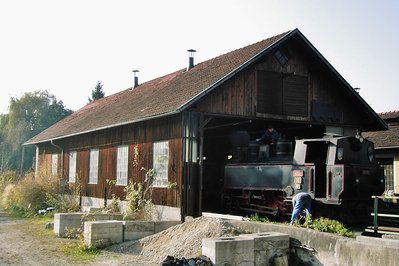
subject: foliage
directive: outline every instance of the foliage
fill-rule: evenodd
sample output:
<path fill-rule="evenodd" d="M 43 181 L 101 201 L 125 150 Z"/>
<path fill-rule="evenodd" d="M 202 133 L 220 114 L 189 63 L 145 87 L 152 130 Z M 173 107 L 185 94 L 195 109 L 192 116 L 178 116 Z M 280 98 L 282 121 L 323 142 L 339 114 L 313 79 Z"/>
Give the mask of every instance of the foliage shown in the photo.
<path fill-rule="evenodd" d="M 303 224 L 302 224 L 297 220 L 294 224 L 295 226 L 313 229 L 317 231 L 323 232 L 332 233 L 347 237 L 353 237 L 353 233 L 349 230 L 341 223 L 338 221 L 322 217 L 321 217 L 317 219 L 313 219 L 311 215 L 307 216 Z"/>
<path fill-rule="evenodd" d="M 2 193 L 8 185 L 12 184 L 17 181 L 18 177 L 17 173 L 14 171 L 6 171 L 0 174 L 0 193 Z"/>
<path fill-rule="evenodd" d="M 0 171 L 11 170 L 20 170 L 21 166 L 22 152 L 22 144 L 45 129 L 72 113 L 70 109 L 66 109 L 62 101 L 57 101 L 56 97 L 47 91 L 36 91 L 32 93 L 26 93 L 20 98 L 11 98 L 11 102 L 9 106 L 9 114 L 1 115 L 0 120 Z M 33 158 L 35 154 L 35 147 L 25 147 L 24 158 L 21 170 L 26 171 L 30 169 L 33 163 Z"/>
<path fill-rule="evenodd" d="M 55 208 L 57 212 L 65 213 L 72 212 L 78 212 L 80 209 L 79 202 L 77 198 L 70 195 L 64 195 L 53 193 L 51 193 L 47 192 L 46 195 L 45 202 L 47 206 L 50 206 Z"/>
<path fill-rule="evenodd" d="M 251 220 L 249 221 L 258 222 L 262 222 L 266 223 L 270 221 L 269 220 L 267 217 L 261 216 L 259 216 L 256 212 L 255 214 L 251 214 L 249 218 Z"/>
<path fill-rule="evenodd" d="M 91 99 L 90 97 L 88 98 L 89 102 L 103 98 L 104 98 L 105 94 L 105 92 L 103 90 L 103 85 L 101 81 L 98 81 L 94 89 L 92 90 L 91 95 Z"/>
<path fill-rule="evenodd" d="M 143 183 L 137 183 L 129 181 L 129 184 L 125 187 L 127 207 L 126 213 L 124 216 L 125 219 L 151 219 L 152 210 L 153 210 L 152 194 L 153 184 L 153 180 L 156 174 L 156 170 L 152 169 L 147 170 L 144 166 L 141 170 L 145 171 L 145 178 Z"/>
<path fill-rule="evenodd" d="M 107 204 L 107 205 L 108 206 L 104 207 L 104 211 L 108 213 L 120 213 L 119 205 L 120 201 L 119 197 L 115 197 L 117 196 L 114 194 L 112 194 L 112 196 L 111 203 Z M 106 202 L 108 203 L 108 201 Z"/>
<path fill-rule="evenodd" d="M 5 208 L 9 211 L 15 215 L 20 216 L 31 216 L 36 214 L 40 210 L 45 208 L 50 207 L 47 203 L 47 199 L 48 195 L 56 196 L 59 190 L 59 185 L 58 180 L 44 177 L 34 179 L 33 174 L 29 174 L 19 181 L 14 184 L 10 185 L 8 193 L 4 193 L 2 203 Z"/>

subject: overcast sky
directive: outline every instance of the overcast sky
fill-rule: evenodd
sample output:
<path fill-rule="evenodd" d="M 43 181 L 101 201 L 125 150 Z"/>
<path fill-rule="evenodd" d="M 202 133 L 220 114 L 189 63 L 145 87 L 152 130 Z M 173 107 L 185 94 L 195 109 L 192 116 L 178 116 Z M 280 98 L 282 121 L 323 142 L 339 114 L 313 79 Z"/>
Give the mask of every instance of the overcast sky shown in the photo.
<path fill-rule="evenodd" d="M 399 67 L 399 36 L 398 32 L 399 18 L 399 1 L 393 0 L 336 0 L 332 1 L 314 0 L 271 1 L 267 0 L 202 0 L 198 1 L 182 0 L 105 1 L 101 0 L 0 0 L 0 113 L 7 113 L 10 97 L 20 98 L 24 93 L 39 90 L 47 90 L 72 110 L 77 110 L 85 105 L 98 80 L 103 82 L 106 96 L 133 86 L 133 69 L 138 69 L 139 83 L 147 81 L 185 67 L 188 61 L 187 49 L 196 49 L 195 62 L 200 62 L 292 29 L 298 28 L 316 48 L 352 86 L 360 88 L 360 94 L 376 112 L 399 110 Z"/>

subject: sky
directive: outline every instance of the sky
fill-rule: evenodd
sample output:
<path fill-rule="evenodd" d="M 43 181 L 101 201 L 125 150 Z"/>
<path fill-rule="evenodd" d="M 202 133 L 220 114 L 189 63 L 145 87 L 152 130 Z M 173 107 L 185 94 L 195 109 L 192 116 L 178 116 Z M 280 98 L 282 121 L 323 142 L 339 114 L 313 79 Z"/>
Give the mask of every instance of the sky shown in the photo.
<path fill-rule="evenodd" d="M 399 67 L 399 36 L 398 32 L 399 18 L 399 0 L 336 0 L 332 1 L 316 0 L 149 0 L 142 1 L 121 0 L 0 0 L 0 113 L 7 113 L 11 97 L 20 98 L 27 92 L 46 90 L 64 103 L 65 107 L 75 111 L 87 104 L 91 93 L 98 81 L 102 82 L 106 96 L 133 86 L 134 79 L 132 70 L 138 69 L 139 84 L 186 67 L 188 63 L 188 49 L 195 49 L 195 64 L 281 33 L 298 28 L 352 87 L 360 89 L 359 94 L 377 113 L 399 110 Z"/>

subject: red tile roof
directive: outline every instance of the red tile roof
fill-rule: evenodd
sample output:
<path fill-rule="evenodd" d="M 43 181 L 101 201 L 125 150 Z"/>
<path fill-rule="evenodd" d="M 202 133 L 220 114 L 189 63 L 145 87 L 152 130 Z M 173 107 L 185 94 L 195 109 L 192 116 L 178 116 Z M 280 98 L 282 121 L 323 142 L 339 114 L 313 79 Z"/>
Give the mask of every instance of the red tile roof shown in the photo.
<path fill-rule="evenodd" d="M 135 122 L 181 111 L 193 101 L 205 94 L 222 80 L 252 61 L 255 57 L 269 49 L 275 44 L 280 41 L 291 32 L 287 32 L 281 34 L 214 58 L 198 64 L 188 71 L 182 69 L 167 75 L 144 83 L 133 89 L 131 88 L 90 103 L 84 107 L 40 133 L 26 142 L 25 145 L 33 144 L 84 133 Z"/>
<path fill-rule="evenodd" d="M 376 148 L 399 148 L 399 125 L 397 121 L 399 120 L 399 111 L 393 111 L 381 113 L 378 115 L 388 123 L 388 130 L 380 131 L 364 132 L 362 135 L 373 142 Z M 390 121 L 395 122 L 390 124 Z"/>

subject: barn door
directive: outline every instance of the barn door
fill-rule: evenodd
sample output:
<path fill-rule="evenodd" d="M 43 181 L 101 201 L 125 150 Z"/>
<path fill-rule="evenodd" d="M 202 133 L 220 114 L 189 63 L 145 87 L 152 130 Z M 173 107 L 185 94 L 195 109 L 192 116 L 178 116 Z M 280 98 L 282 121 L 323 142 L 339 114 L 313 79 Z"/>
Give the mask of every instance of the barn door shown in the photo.
<path fill-rule="evenodd" d="M 199 159 L 200 148 L 199 129 L 199 116 L 191 113 L 186 113 L 184 118 L 183 147 L 183 176 L 182 211 L 182 216 L 199 216 L 201 213 L 200 201 L 201 202 L 200 170 Z"/>

